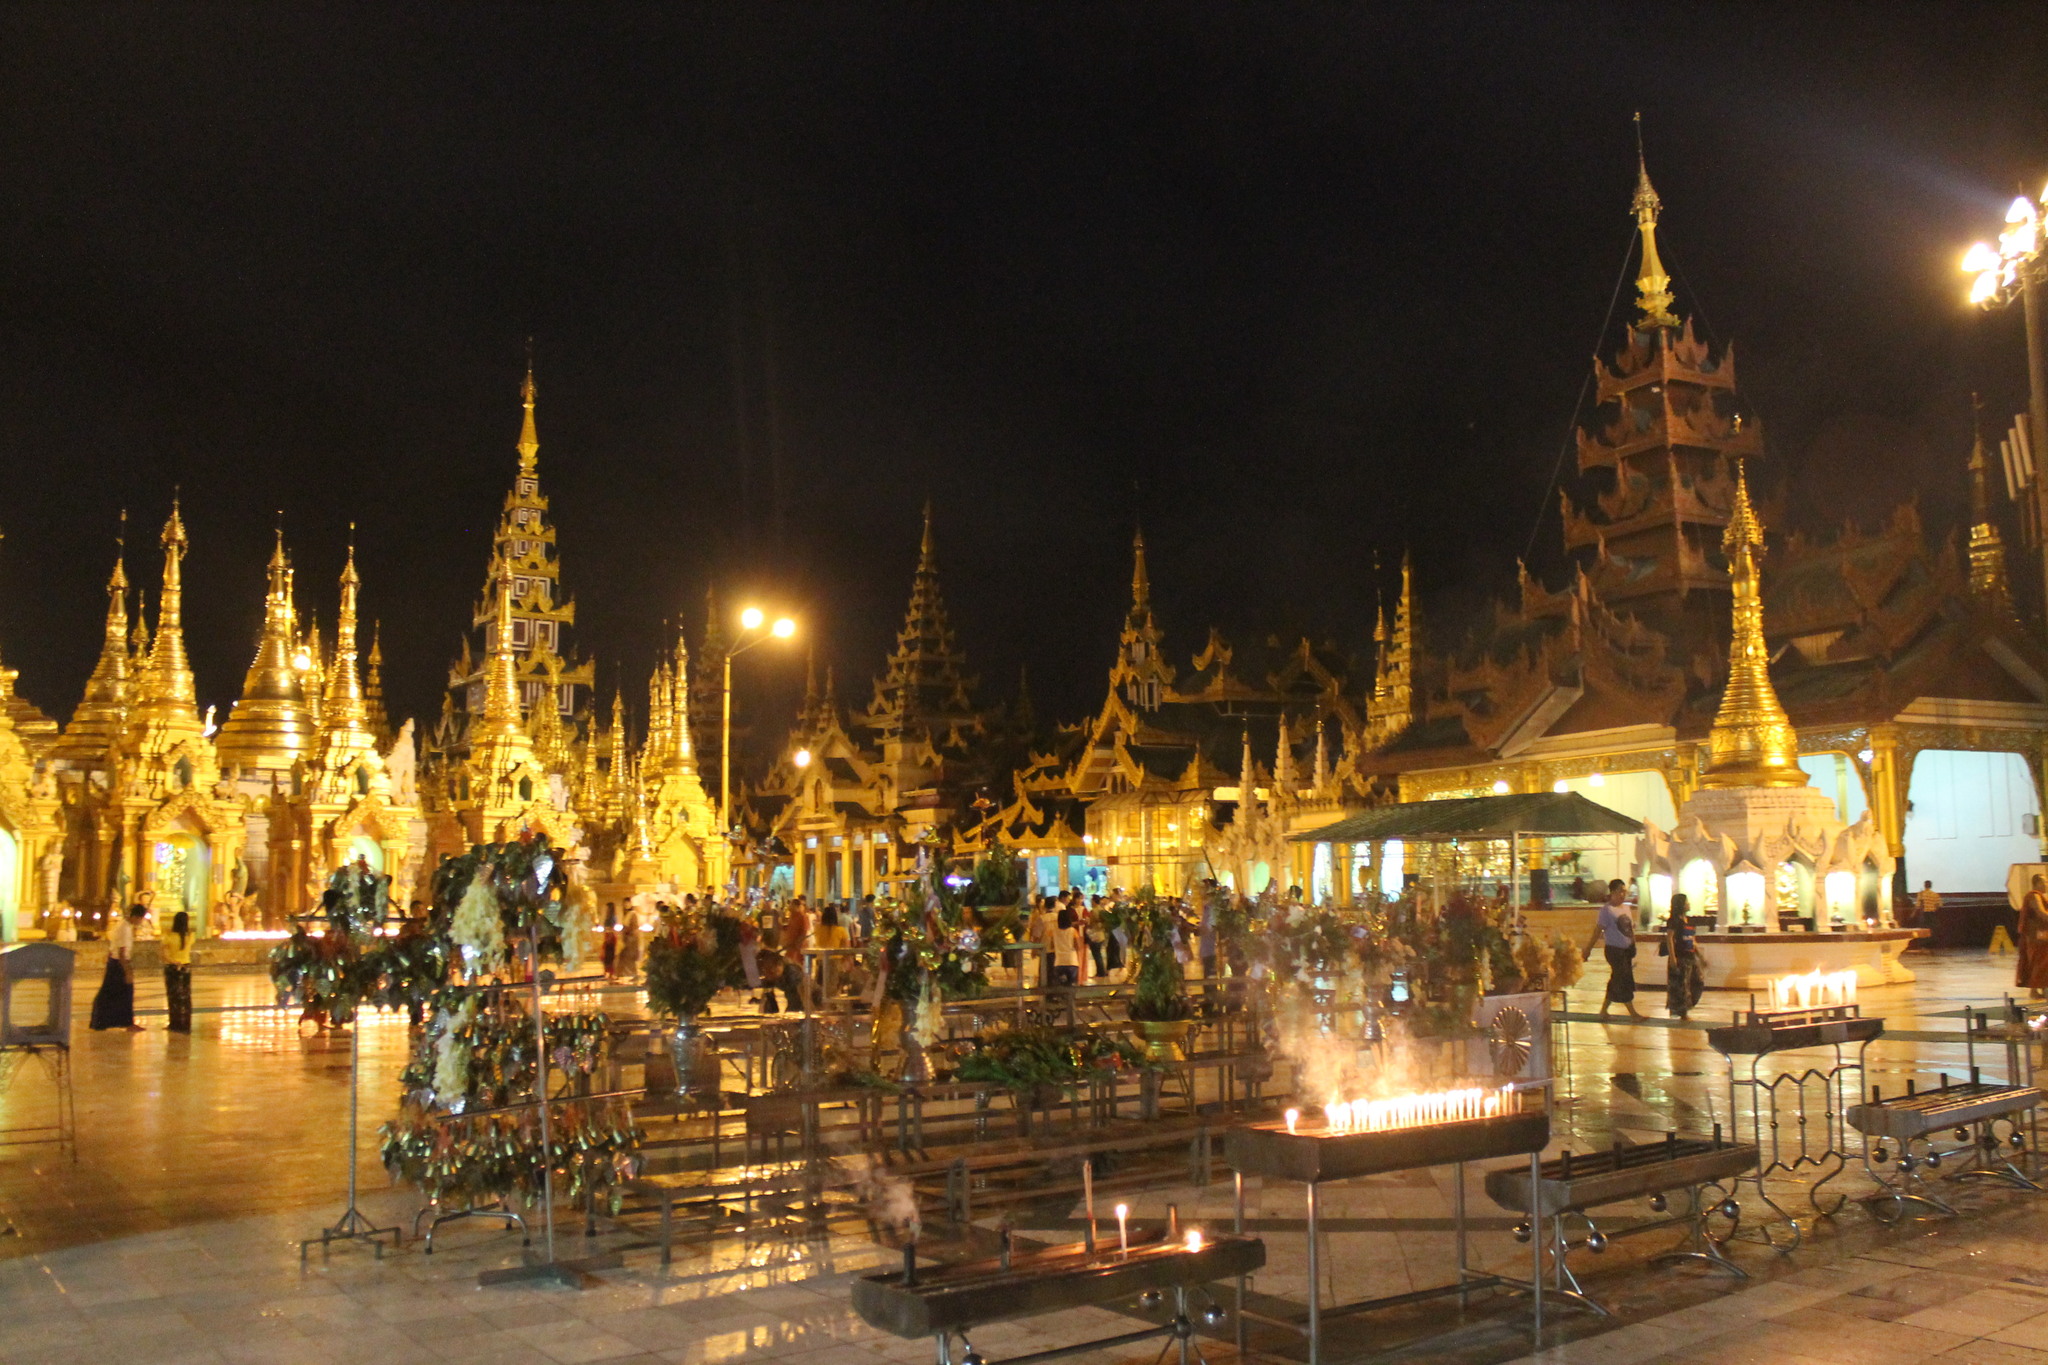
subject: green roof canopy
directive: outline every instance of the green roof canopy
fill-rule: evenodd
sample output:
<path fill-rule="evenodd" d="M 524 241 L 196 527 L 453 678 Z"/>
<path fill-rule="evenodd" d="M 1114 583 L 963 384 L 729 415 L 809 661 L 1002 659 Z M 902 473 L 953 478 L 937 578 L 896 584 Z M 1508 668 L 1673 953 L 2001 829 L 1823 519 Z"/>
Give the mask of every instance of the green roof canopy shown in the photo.
<path fill-rule="evenodd" d="M 1514 835 L 1561 836 L 1641 833 L 1642 823 L 1572 792 L 1545 792 L 1483 796 L 1402 803 L 1370 809 L 1325 827 L 1290 836 L 1290 842 L 1352 844 L 1392 839 L 1432 840 L 1506 838 Z"/>

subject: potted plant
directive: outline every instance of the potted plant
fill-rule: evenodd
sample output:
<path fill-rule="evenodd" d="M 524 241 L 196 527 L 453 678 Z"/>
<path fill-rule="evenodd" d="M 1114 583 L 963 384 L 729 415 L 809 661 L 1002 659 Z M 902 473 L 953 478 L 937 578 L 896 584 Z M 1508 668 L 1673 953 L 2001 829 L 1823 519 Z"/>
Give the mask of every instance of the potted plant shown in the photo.
<path fill-rule="evenodd" d="M 740 951 L 741 924 L 735 916 L 720 912 L 688 912 L 668 907 L 645 949 L 645 983 L 651 1012 L 676 1021 L 669 1041 L 680 1097 L 687 1098 L 715 1082 L 715 1060 L 704 1045 L 698 1018 L 721 990 L 745 983 Z"/>
<path fill-rule="evenodd" d="M 1184 973 L 1176 946 L 1176 927 L 1172 913 L 1147 893 L 1132 904 L 1125 916 L 1132 947 L 1139 963 L 1128 1013 L 1145 1042 L 1146 1059 L 1156 1063 L 1171 1063 L 1185 1057 L 1185 1039 L 1190 1027 L 1194 1008 L 1186 993 Z"/>

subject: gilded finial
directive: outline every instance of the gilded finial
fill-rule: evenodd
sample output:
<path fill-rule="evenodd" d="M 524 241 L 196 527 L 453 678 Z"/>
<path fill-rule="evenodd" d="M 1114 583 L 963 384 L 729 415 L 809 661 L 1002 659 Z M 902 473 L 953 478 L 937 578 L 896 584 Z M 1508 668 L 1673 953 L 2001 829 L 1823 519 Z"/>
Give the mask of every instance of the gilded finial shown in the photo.
<path fill-rule="evenodd" d="M 1141 528 L 1135 531 L 1133 544 L 1134 562 L 1132 589 L 1134 608 L 1149 608 L 1149 577 L 1147 565 L 1145 540 Z"/>
<path fill-rule="evenodd" d="M 530 475 L 536 472 L 538 445 L 535 417 L 536 389 L 530 337 L 528 347 L 528 365 L 521 391 L 523 407 L 522 427 L 517 447 L 520 458 L 520 473 Z"/>
<path fill-rule="evenodd" d="M 1673 296 L 1670 290 L 1670 278 L 1661 265 L 1655 235 L 1662 203 L 1648 177 L 1641 136 L 1641 114 L 1637 112 L 1635 121 L 1638 149 L 1639 177 L 1632 205 L 1641 238 L 1641 270 L 1638 280 L 1640 319 L 1638 327 L 1676 328 L 1680 322 L 1671 311 Z"/>

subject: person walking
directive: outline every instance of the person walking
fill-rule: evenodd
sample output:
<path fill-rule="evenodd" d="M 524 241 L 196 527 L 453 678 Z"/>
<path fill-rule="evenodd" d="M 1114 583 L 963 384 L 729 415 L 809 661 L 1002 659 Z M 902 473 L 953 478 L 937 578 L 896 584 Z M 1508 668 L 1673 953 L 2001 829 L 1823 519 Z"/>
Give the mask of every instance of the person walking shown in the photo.
<path fill-rule="evenodd" d="M 1690 1009 L 1696 1006 L 1704 990 L 1703 963 L 1698 952 L 1695 929 L 1689 923 L 1689 898 L 1684 892 L 1672 895 L 1665 931 L 1664 949 L 1667 960 L 1666 1006 L 1672 1016 L 1682 1020 L 1688 1018 Z"/>
<path fill-rule="evenodd" d="M 162 961 L 169 1018 L 169 1031 L 189 1034 L 192 1030 L 191 964 L 193 937 L 189 912 L 180 909 L 174 915 L 170 929 L 161 942 Z"/>
<path fill-rule="evenodd" d="M 1634 915 L 1626 903 L 1627 883 L 1618 878 L 1610 881 L 1606 900 L 1600 910 L 1593 933 L 1584 951 L 1588 957 L 1596 945 L 1601 947 L 1611 971 L 1599 1016 L 1606 1019 L 1613 1004 L 1623 1004 L 1631 1019 L 1640 1022 L 1644 1017 L 1633 1004 L 1635 992 L 1634 970 L 1636 925 Z"/>
<path fill-rule="evenodd" d="M 620 933 L 615 903 L 607 902 L 601 948 L 601 956 L 603 975 L 607 981 L 616 980 L 618 958 L 620 950 Z"/>
<path fill-rule="evenodd" d="M 2031 878 L 2031 887 L 2023 901 L 2018 916 L 2018 931 L 2016 985 L 2027 989 L 2030 998 L 2041 999 L 2048 990 L 2048 876 L 2037 874 Z"/>
<path fill-rule="evenodd" d="M 93 1002 L 89 1025 L 93 1031 L 121 1028 L 134 1033 L 143 1030 L 134 1020 L 134 985 L 131 960 L 137 926 L 150 912 L 139 902 L 131 907 L 109 930 L 107 963 L 102 983 Z"/>

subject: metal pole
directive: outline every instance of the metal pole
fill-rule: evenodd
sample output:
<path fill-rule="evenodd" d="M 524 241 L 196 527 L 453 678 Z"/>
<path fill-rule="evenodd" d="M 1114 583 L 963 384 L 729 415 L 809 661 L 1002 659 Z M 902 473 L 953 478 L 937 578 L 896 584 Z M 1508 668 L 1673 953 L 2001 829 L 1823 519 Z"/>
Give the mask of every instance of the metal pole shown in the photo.
<path fill-rule="evenodd" d="M 2044 593 L 2044 624 L 2048 624 L 2048 470 L 2042 463 L 2048 456 L 2048 303 L 2040 299 L 2044 276 L 2048 276 L 2048 261 L 2038 257 L 2022 264 L 2019 273 L 2027 348 L 2029 380 L 2028 442 L 2034 457 L 2036 470 L 2034 482 L 2037 505 Z"/>
<path fill-rule="evenodd" d="M 1540 1150 L 1530 1154 L 1530 1205 L 1528 1213 L 1528 1225 L 1532 1250 L 1531 1290 L 1532 1298 L 1532 1323 L 1535 1343 L 1540 1350 L 1543 1312 L 1543 1230 L 1539 1213 L 1542 1154 Z"/>
<path fill-rule="evenodd" d="M 351 1216 L 357 1209 L 358 1183 L 358 1115 L 360 1038 L 364 1005 L 359 1002 L 355 1020 L 350 1030 L 351 1042 L 351 1075 L 349 1141 L 348 1209 Z"/>
<path fill-rule="evenodd" d="M 1469 1266 L 1465 1177 L 1466 1173 L 1465 1163 L 1461 1161 L 1455 1164 L 1454 1218 L 1456 1230 L 1459 1295 L 1461 1306 L 1468 1302 L 1468 1293 L 1465 1288 Z"/>
<path fill-rule="evenodd" d="M 1244 1313 L 1247 1279 L 1246 1274 L 1240 1273 L 1236 1282 L 1235 1324 L 1236 1344 L 1241 1358 L 1245 1352 L 1246 1336 Z M 1241 1237 L 1245 1232 L 1244 1175 L 1240 1169 L 1234 1172 L 1234 1215 L 1233 1232 Z"/>
<path fill-rule="evenodd" d="M 724 652 L 723 665 L 721 755 L 721 792 L 720 815 L 723 834 L 729 833 L 731 827 L 730 798 L 732 671 L 733 650 L 729 648 Z"/>
<path fill-rule="evenodd" d="M 1307 1216 L 1308 1328 L 1309 1345 L 1308 1365 L 1321 1365 L 1319 1258 L 1318 1250 L 1319 1232 L 1319 1209 L 1318 1186 L 1312 1181 L 1307 1184 L 1306 1207 Z"/>
<path fill-rule="evenodd" d="M 552 1151 L 551 1128 L 547 1089 L 548 1063 L 540 979 L 537 930 L 529 928 L 530 979 L 537 1047 L 537 1063 L 536 1098 L 538 1102 L 542 1148 L 543 1201 L 546 1262 L 551 1264 L 556 1260 L 552 1175 Z"/>

